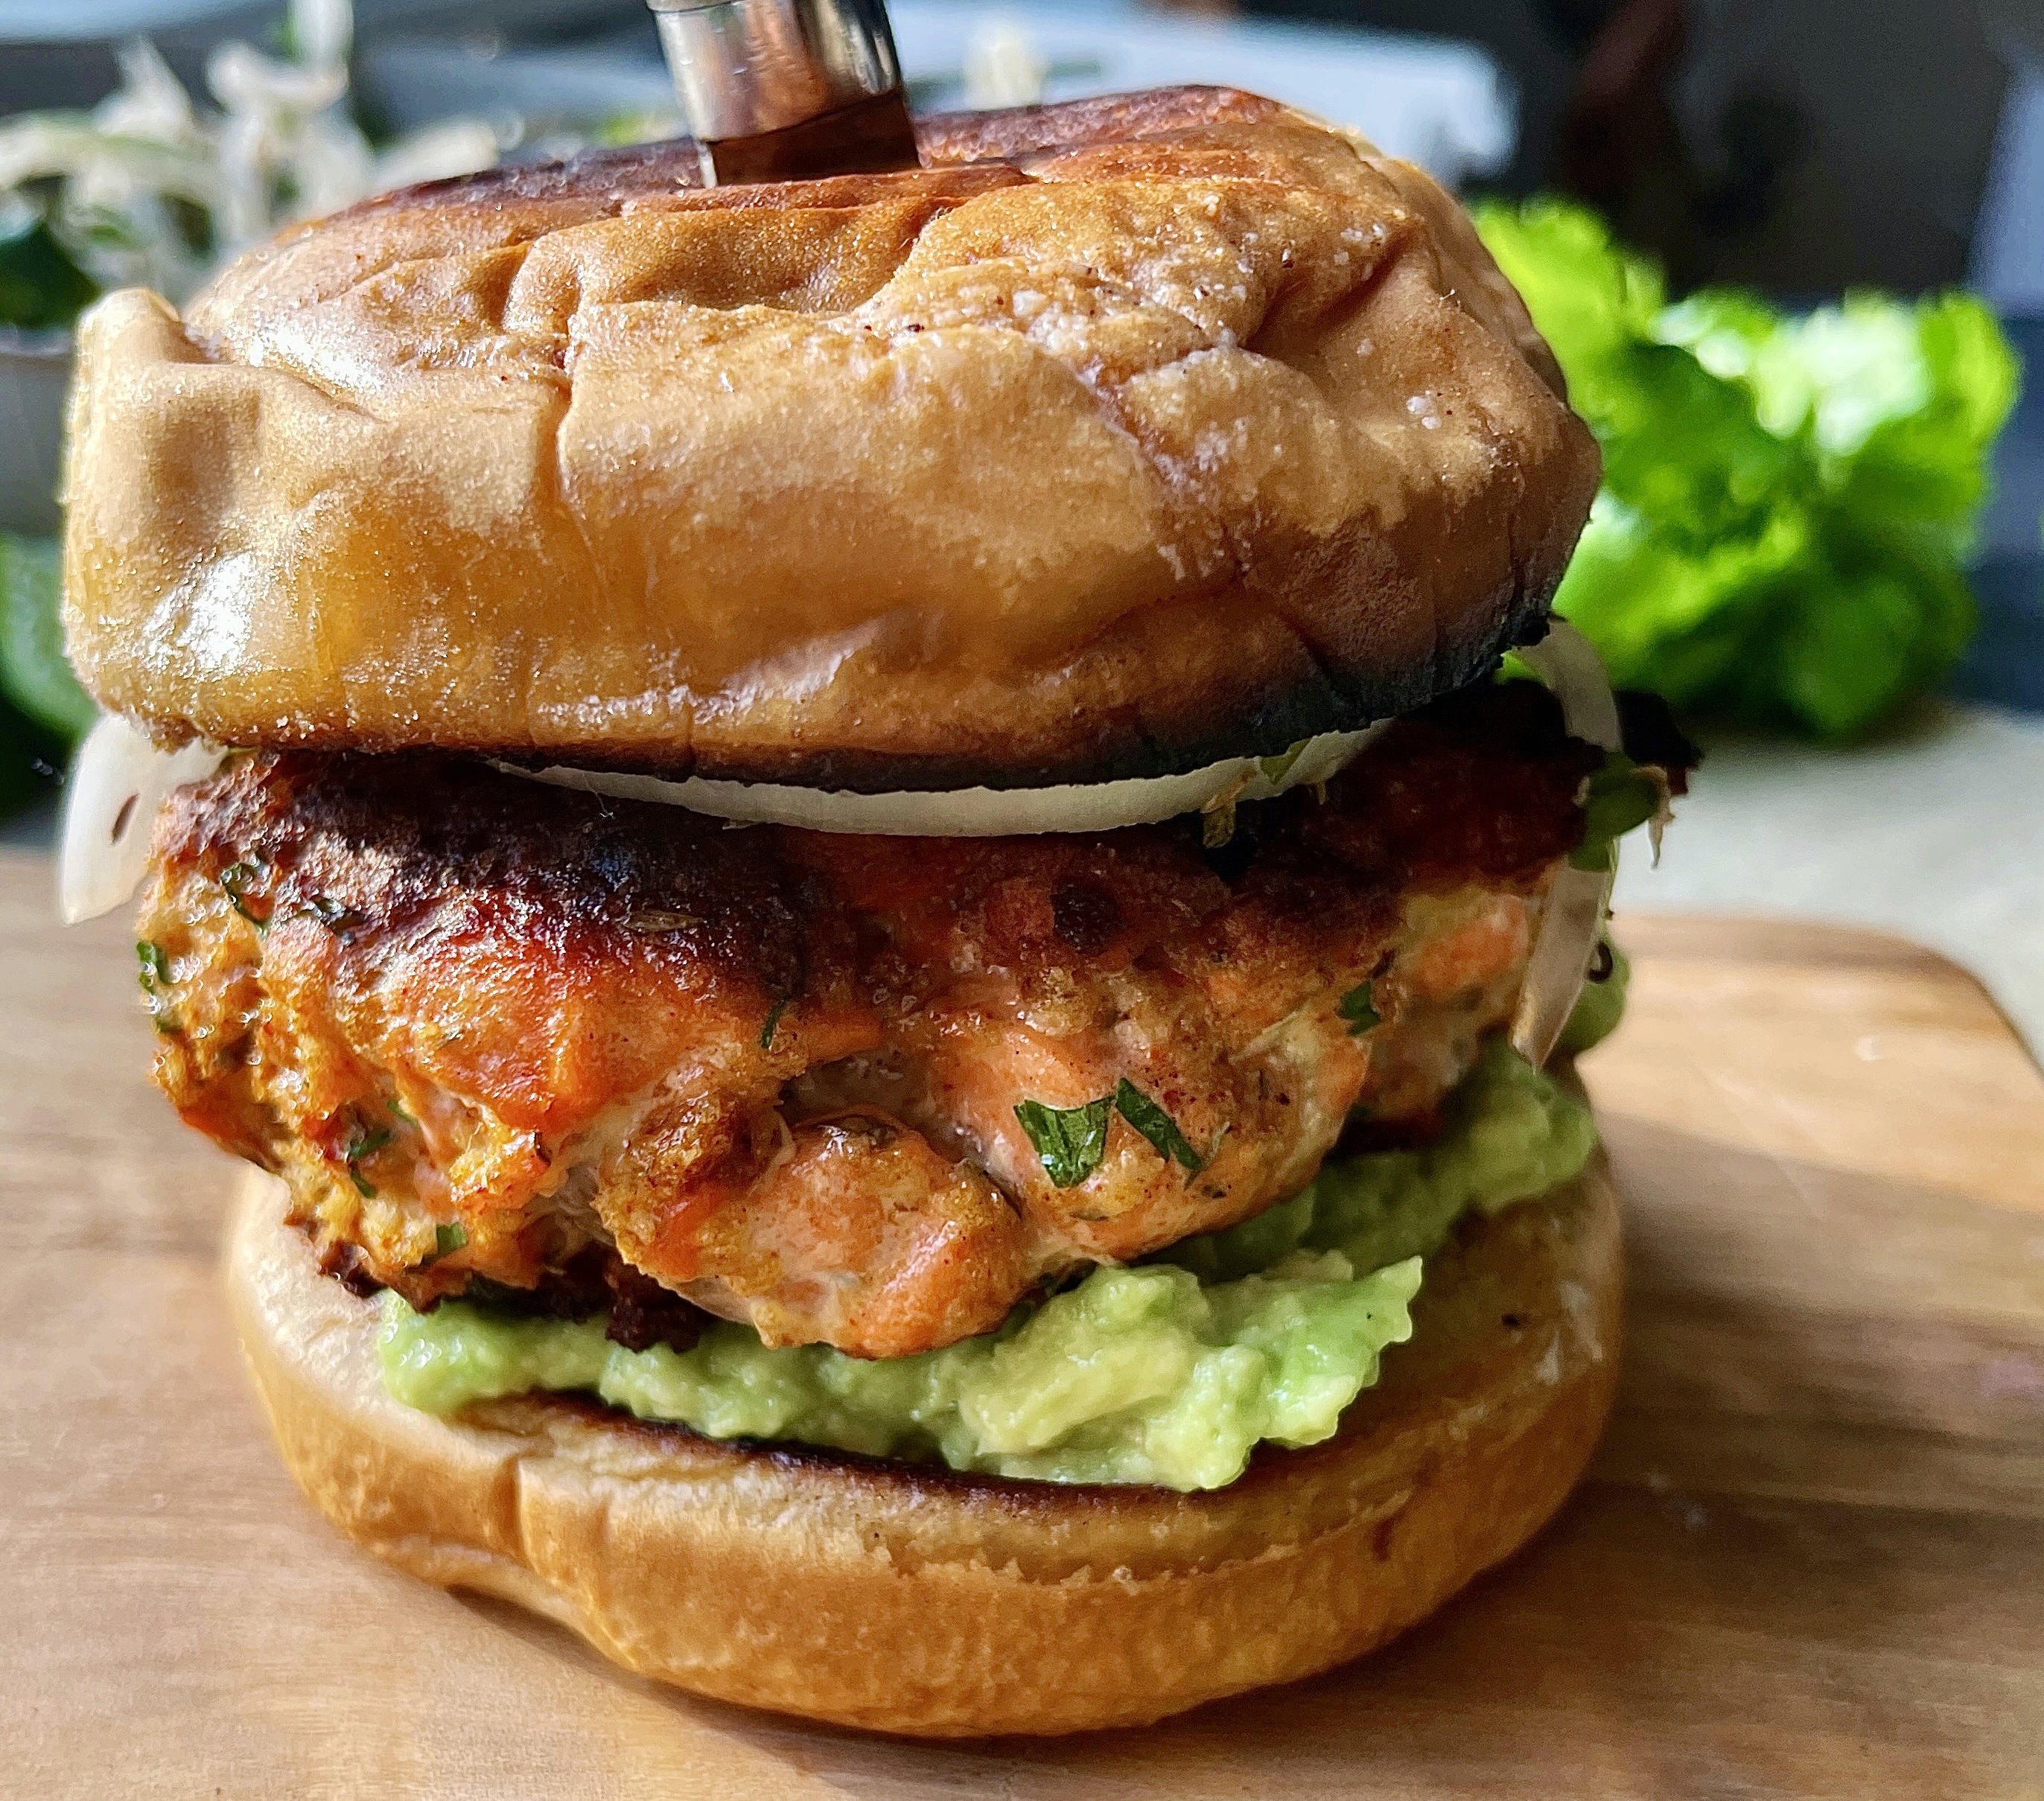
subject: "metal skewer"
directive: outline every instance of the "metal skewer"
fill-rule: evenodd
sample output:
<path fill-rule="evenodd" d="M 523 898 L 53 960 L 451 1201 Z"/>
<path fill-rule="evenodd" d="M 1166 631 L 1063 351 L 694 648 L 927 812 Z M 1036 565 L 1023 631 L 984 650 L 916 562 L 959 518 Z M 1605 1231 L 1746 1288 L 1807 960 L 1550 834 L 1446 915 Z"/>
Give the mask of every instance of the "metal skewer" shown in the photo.
<path fill-rule="evenodd" d="M 918 158 L 884 0 L 649 0 L 686 122 L 700 150 L 705 186 L 752 182 L 916 167 Z"/>

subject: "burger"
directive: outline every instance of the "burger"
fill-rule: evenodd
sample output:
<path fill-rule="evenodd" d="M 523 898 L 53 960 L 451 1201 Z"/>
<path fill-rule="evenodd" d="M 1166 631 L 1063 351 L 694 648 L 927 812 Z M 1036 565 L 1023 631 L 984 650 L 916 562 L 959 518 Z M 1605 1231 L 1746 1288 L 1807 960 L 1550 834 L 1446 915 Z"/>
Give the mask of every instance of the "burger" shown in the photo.
<path fill-rule="evenodd" d="M 1043 1733 L 1137 1722 L 1344 1661 L 1408 1626 L 1538 1530 L 1584 1468 L 1614 1392 L 1621 1273 L 1614 1198 L 1568 1058 L 1614 1011 L 1601 934 L 1616 836 L 1662 814 L 1689 758 L 1645 702 L 1620 704 L 1549 605 L 1598 483 L 1599 457 L 1525 311 L 1454 205 L 1420 171 L 1281 106 L 1233 90 L 1189 89 L 920 121 L 918 169 L 705 189 L 686 144 L 610 152 L 404 190 L 291 232 L 232 267 L 181 316 L 145 291 L 110 296 L 84 322 L 72 419 L 64 582 L 70 653 L 106 712 L 75 776 L 62 879 L 75 917 L 142 892 L 136 952 L 160 1085 L 185 1120 L 249 1162 L 227 1275 L 250 1371 L 292 1473 L 346 1534 L 426 1580 L 503 1596 L 568 1625 L 624 1666 L 709 1695 L 901 1734 Z"/>

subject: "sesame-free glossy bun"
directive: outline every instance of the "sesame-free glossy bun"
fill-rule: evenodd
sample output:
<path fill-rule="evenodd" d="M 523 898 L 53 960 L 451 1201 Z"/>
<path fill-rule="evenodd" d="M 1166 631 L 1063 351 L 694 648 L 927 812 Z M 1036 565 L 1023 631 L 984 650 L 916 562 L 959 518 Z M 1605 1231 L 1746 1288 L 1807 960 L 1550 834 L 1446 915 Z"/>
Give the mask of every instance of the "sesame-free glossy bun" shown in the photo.
<path fill-rule="evenodd" d="M 1524 311 L 1454 203 L 1424 173 L 1275 103 L 1228 90 L 1186 89 L 921 122 L 923 170 L 701 191 L 691 146 L 659 144 L 407 190 L 293 231 L 236 263 L 179 314 L 140 290 L 108 297 L 83 322 L 73 409 L 65 584 L 70 649 L 96 697 L 169 738 L 382 750 L 424 744 L 584 766 L 878 790 L 1089 781 L 1174 772 L 1402 712 L 1477 674 L 1504 645 L 1536 636 L 1596 487 L 1598 457 Z"/>
<path fill-rule="evenodd" d="M 304 1238 L 282 1224 L 281 1190 L 270 1177 L 249 1177 L 230 1246 L 229 1285 L 248 1360 L 288 1465 L 309 1496 L 344 1532 L 425 1580 L 504 1596 L 563 1623 L 627 1669 L 711 1696 L 861 1727 L 928 1736 L 1056 1732 L 1145 1722 L 1220 1696 L 1312 1674 L 1382 1644 L 1523 1543 L 1558 1507 L 1589 1456 L 1614 1392 L 1619 1328 L 1620 1258 L 1616 1202 L 1601 1158 L 1577 1181 L 1470 1228 L 1430 1261 L 1410 1342 L 1386 1353 L 1381 1382 L 1351 1404 L 1335 1438 L 1305 1451 L 1263 1450 L 1235 1484 L 1204 1494 L 1009 1480 L 790 1447 L 722 1444 L 565 1396 L 499 1400 L 445 1420 L 405 1407 L 381 1388 L 374 1346 L 378 1308 L 318 1274 Z"/>

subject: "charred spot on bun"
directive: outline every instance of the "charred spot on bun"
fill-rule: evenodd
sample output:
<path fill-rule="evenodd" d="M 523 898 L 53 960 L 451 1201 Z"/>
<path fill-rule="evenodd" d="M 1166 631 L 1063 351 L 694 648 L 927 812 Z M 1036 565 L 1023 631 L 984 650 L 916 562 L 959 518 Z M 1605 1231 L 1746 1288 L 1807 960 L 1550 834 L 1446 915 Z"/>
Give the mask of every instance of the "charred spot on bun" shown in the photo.
<path fill-rule="evenodd" d="M 1546 348 L 1457 206 L 1421 172 L 1278 104 L 1225 89 L 1181 90 L 920 121 L 920 170 L 701 190 L 691 146 L 655 145 L 409 189 L 284 234 L 177 313 L 150 294 L 110 296 L 83 323 L 70 464 L 65 620 L 74 660 L 107 712 L 74 781 L 63 889 L 80 915 L 144 887 L 137 954 L 161 1085 L 186 1120 L 248 1160 L 229 1283 L 251 1367 L 293 1473 L 345 1531 L 427 1580 L 505 1595 L 573 1626 L 621 1664 L 709 1695 L 900 1733 L 1047 1732 L 1139 1721 L 1350 1657 L 1409 1625 L 1539 1528 L 1587 1460 L 1616 1378 L 1617 1217 L 1585 1100 L 1555 1049 L 1600 944 L 1616 836 L 1665 813 L 1693 753 L 1646 702 L 1619 702 L 1549 605 L 1596 488 L 1598 456 Z"/>

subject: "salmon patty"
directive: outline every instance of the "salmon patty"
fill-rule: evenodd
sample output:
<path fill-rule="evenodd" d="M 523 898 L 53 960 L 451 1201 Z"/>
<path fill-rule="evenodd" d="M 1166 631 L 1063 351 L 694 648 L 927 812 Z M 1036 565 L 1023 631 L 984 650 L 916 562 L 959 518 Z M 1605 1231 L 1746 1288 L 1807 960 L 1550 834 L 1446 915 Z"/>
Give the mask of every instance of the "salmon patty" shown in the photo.
<path fill-rule="evenodd" d="M 138 950 L 160 1042 L 156 1076 L 187 1121 L 288 1181 L 296 1219 L 317 1236 L 328 1266 L 427 1306 L 472 1284 L 541 1291 L 599 1248 L 703 1309 L 753 1324 L 769 1344 L 825 1342 L 862 1357 L 902 1357 L 991 1329 L 1027 1294 L 1082 1263 L 1128 1260 L 1251 1215 L 1303 1187 L 1351 1121 L 1392 1139 L 1421 1133 L 1487 1035 L 1509 1021 L 1551 874 L 1583 835 L 1580 793 L 1602 753 L 1568 737 L 1546 692 L 1518 683 L 1476 687 L 1393 723 L 1327 789 L 1239 808 L 1229 842 L 1211 848 L 1199 820 L 1082 835 L 980 839 L 865 838 L 752 827 L 551 787 L 453 757 L 248 754 L 171 798 L 158 822 Z"/>

